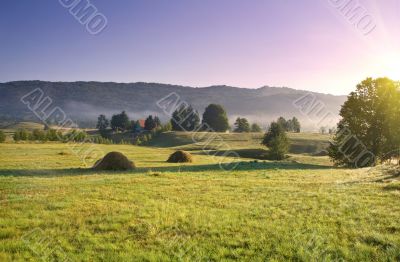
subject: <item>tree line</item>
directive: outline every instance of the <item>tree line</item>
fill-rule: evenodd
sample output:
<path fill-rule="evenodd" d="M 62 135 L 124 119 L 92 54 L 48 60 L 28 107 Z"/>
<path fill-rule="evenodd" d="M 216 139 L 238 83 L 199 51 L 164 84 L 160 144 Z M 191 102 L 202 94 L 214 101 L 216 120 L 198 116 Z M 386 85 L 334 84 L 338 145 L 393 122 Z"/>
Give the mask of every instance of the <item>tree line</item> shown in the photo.
<path fill-rule="evenodd" d="M 105 115 L 101 114 L 98 118 L 97 122 L 96 127 L 101 133 L 105 133 L 110 126 L 112 131 L 120 132 L 131 131 L 137 131 L 141 129 L 141 126 L 139 120 L 130 120 L 129 116 L 128 116 L 124 110 L 120 114 L 116 114 L 112 115 L 111 121 L 107 119 Z M 144 122 L 144 130 L 151 131 L 158 128 L 162 127 L 162 124 L 158 116 L 149 115 Z"/>
<path fill-rule="evenodd" d="M 18 142 L 19 141 L 40 141 L 44 142 L 49 141 L 58 141 L 65 142 L 69 141 L 82 142 L 87 139 L 88 135 L 85 131 L 72 130 L 66 133 L 63 133 L 54 129 L 43 130 L 37 129 L 30 131 L 23 129 L 19 129 L 15 131 L 13 137 L 14 141 Z"/>

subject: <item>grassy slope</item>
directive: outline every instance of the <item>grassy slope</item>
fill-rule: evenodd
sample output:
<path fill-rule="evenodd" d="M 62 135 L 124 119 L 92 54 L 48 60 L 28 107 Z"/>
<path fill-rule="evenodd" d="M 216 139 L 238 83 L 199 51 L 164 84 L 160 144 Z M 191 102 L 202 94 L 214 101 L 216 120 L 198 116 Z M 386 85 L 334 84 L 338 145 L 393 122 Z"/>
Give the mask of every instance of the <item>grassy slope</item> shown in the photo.
<path fill-rule="evenodd" d="M 12 141 L 12 137 L 16 130 L 21 129 L 32 131 L 36 129 L 43 130 L 45 125 L 33 122 L 17 122 L 19 123 L 5 124 L 0 126 L 0 130 L 4 132 L 5 132 L 7 141 Z"/>
<path fill-rule="evenodd" d="M 263 133 L 232 133 L 226 134 L 224 133 L 218 134 L 215 139 L 210 133 L 196 133 L 196 134 L 188 132 L 168 132 L 160 135 L 152 140 L 150 144 L 159 147 L 175 147 L 191 149 L 197 149 L 202 147 L 193 143 L 193 136 L 197 142 L 205 142 L 211 138 L 212 142 L 208 144 L 208 148 L 214 149 L 228 144 L 232 148 L 238 149 L 239 148 L 262 148 L 260 142 L 263 136 Z M 313 133 L 287 133 L 291 141 L 291 153 L 316 153 L 326 148 L 329 144 L 330 135 L 325 135 Z"/>
<path fill-rule="evenodd" d="M 79 158 L 71 152 L 66 144 L 0 144 L 0 261 L 38 259 L 50 253 L 50 257 L 59 259 L 65 255 L 71 260 L 104 260 L 108 261 L 135 260 L 159 261 L 172 260 L 193 261 L 195 257 L 204 260 L 295 260 L 299 261 L 344 259 L 353 261 L 366 260 L 396 261 L 400 259 L 400 209 L 398 205 L 400 187 L 398 183 L 387 184 L 375 182 L 379 174 L 356 170 L 336 169 L 326 166 L 288 162 L 277 163 L 268 161 L 256 163 L 242 162 L 236 171 L 226 172 L 220 170 L 214 159 L 204 155 L 196 155 L 196 162 L 190 165 L 169 164 L 164 162 L 171 150 L 167 148 L 151 148 L 128 146 L 99 146 L 104 152 L 119 150 L 135 161 L 139 170 L 125 173 L 98 173 L 77 168 L 85 167 Z M 30 232 L 30 237 L 20 238 Z M 45 244 L 37 245 L 42 239 Z"/>

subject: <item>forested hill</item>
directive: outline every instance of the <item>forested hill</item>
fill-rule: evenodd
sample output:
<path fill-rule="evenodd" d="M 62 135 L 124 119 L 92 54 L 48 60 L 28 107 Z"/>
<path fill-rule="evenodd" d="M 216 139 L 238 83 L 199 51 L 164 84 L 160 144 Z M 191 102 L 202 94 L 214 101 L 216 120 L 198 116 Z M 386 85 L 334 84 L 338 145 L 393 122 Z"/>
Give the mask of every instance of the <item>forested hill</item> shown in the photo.
<path fill-rule="evenodd" d="M 213 86 L 201 88 L 195 88 L 183 86 L 152 83 L 123 83 L 101 82 L 56 82 L 34 81 L 17 81 L 17 82 L 0 83 L 0 117 L 13 118 L 27 120 L 35 120 L 35 117 L 19 99 L 36 88 L 41 88 L 53 101 L 55 105 L 60 107 L 72 118 L 77 121 L 94 121 L 99 114 L 109 115 L 126 109 L 131 118 L 138 119 L 150 114 L 157 114 L 164 120 L 168 118 L 157 106 L 155 102 L 173 92 L 177 93 L 185 101 L 191 104 L 201 113 L 208 104 L 213 103 L 222 104 L 227 111 L 231 121 L 238 116 L 248 117 L 251 121 L 255 121 L 264 124 L 280 116 L 289 117 L 296 116 L 304 122 L 303 126 L 311 128 L 318 119 L 309 119 L 293 106 L 293 101 L 309 92 L 287 88 L 265 87 L 257 89 L 250 89 L 225 86 Z M 312 93 L 326 106 L 326 110 L 331 112 L 337 117 L 340 107 L 345 100 L 346 96 L 336 96 L 319 93 Z"/>

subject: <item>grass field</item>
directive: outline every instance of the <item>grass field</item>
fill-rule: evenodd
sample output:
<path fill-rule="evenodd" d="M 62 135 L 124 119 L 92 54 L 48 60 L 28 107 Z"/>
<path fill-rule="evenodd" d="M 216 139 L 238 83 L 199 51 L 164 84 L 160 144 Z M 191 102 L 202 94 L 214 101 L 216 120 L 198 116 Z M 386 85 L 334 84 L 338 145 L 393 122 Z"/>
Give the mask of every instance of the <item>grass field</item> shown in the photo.
<path fill-rule="evenodd" d="M 340 169 L 332 167 L 326 157 L 318 157 L 307 154 L 291 154 L 291 158 L 284 162 L 262 161 L 254 162 L 250 155 L 234 161 L 241 162 L 233 172 L 220 170 L 216 157 L 209 156 L 189 141 L 169 144 L 171 140 L 165 140 L 150 147 L 140 147 L 124 145 L 97 145 L 102 152 L 120 151 L 134 161 L 138 168 L 130 172 L 95 172 L 87 169 L 79 157 L 72 152 L 67 144 L 46 143 L 42 144 L 0 144 L 0 261 L 50 260 L 89 261 L 202 261 L 238 260 L 255 261 L 400 261 L 400 185 L 397 174 L 382 173 L 381 169 L 372 170 L 358 170 Z M 169 154 L 179 147 L 190 149 L 196 158 L 194 163 L 185 165 L 165 163 Z M 226 135 L 224 139 L 232 149 L 247 150 L 259 147 L 256 138 L 253 145 L 248 139 Z M 308 144 L 308 138 L 299 133 L 296 141 Z M 186 139 L 184 135 L 179 135 L 173 141 Z M 325 138 L 315 136 L 315 143 Z M 224 150 L 217 147 L 209 150 Z"/>

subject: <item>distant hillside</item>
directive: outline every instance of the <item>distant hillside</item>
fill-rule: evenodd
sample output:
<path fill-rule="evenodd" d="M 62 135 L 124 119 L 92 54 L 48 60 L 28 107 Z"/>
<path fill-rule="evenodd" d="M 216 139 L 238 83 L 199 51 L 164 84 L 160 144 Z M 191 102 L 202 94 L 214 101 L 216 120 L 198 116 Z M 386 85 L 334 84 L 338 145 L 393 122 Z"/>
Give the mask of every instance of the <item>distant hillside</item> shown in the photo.
<path fill-rule="evenodd" d="M 114 113 L 126 110 L 133 119 L 141 118 L 149 114 L 158 114 L 163 121 L 169 118 L 156 106 L 155 102 L 173 92 L 177 93 L 181 98 L 194 106 L 201 114 L 206 106 L 211 103 L 222 104 L 226 109 L 232 123 L 237 116 L 244 116 L 263 125 L 280 116 L 289 117 L 296 116 L 303 122 L 303 126 L 307 129 L 316 129 L 315 123 L 318 119 L 310 121 L 307 117 L 302 115 L 291 103 L 308 92 L 288 88 L 264 87 L 257 89 L 249 89 L 226 86 L 215 86 L 199 88 L 152 83 L 140 83 L 82 82 L 55 82 L 33 81 L 19 81 L 0 84 L 0 117 L 5 118 L 25 120 L 35 120 L 35 117 L 19 99 L 36 88 L 40 88 L 54 101 L 54 105 L 61 107 L 72 119 L 79 122 L 94 123 L 99 114 L 105 114 L 109 116 Z M 336 96 L 317 93 L 313 93 L 337 119 L 340 107 L 345 100 L 346 96 Z"/>

